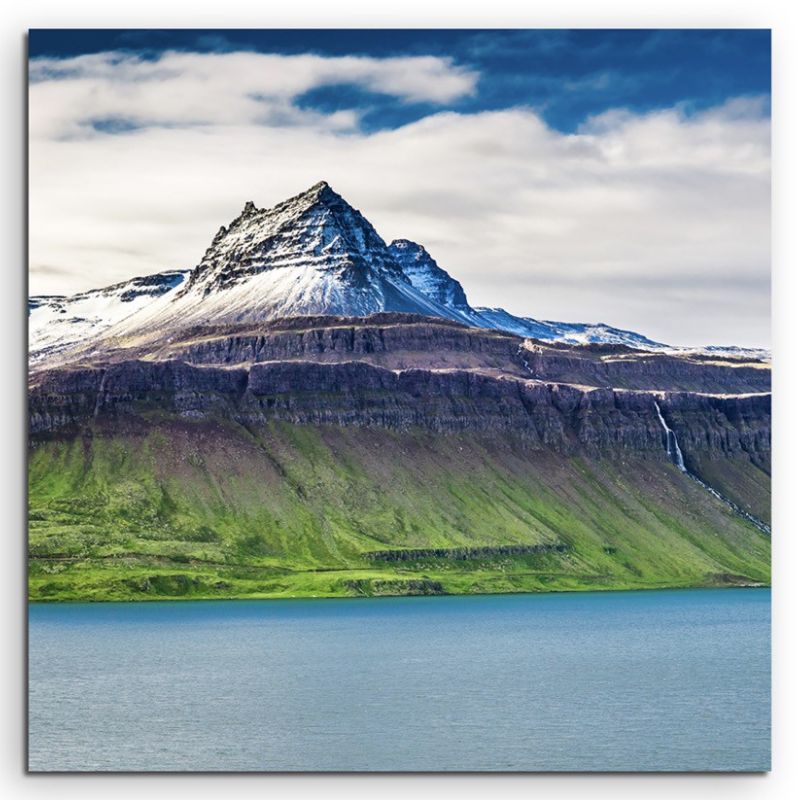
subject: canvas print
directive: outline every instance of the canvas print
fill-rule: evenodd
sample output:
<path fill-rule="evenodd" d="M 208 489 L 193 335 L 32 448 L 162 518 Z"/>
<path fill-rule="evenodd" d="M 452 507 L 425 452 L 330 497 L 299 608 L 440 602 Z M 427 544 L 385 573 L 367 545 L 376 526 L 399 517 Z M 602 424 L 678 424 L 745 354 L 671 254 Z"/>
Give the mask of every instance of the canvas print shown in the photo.
<path fill-rule="evenodd" d="M 28 770 L 35 772 L 603 772 L 764 771 L 770 770 L 770 33 L 766 30 L 34 30 L 29 33 Z"/>

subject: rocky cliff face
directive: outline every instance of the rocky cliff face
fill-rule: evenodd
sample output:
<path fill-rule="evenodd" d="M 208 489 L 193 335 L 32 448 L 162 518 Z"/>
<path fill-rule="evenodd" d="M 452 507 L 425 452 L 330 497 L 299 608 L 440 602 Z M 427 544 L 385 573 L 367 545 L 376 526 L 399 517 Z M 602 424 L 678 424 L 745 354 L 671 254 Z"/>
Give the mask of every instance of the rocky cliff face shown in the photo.
<path fill-rule="evenodd" d="M 407 315 L 382 314 L 366 318 L 310 318 L 305 322 L 297 317 L 285 328 L 239 332 L 219 331 L 211 333 L 200 331 L 181 336 L 157 352 L 159 358 L 181 359 L 194 364 L 243 364 L 282 360 L 301 360 L 330 362 L 360 360 L 395 369 L 414 367 L 426 368 L 448 364 L 465 368 L 493 368 L 522 374 L 522 364 L 517 355 L 521 340 L 508 335 L 474 329 L 429 318 Z"/>
<path fill-rule="evenodd" d="M 31 434 L 35 437 L 72 435 L 91 425 L 139 419 L 152 412 L 188 418 L 220 418 L 247 425 L 263 425 L 274 419 L 299 424 L 375 427 L 401 431 L 421 429 L 434 433 L 512 433 L 531 447 L 565 454 L 644 455 L 665 459 L 664 433 L 655 409 L 656 400 L 690 463 L 704 459 L 745 458 L 768 473 L 770 458 L 770 369 L 732 359 L 709 360 L 639 352 L 620 345 L 548 346 L 508 334 L 470 328 L 456 323 L 412 315 L 385 314 L 364 318 L 328 317 L 293 318 L 258 327 L 190 328 L 155 350 L 105 352 L 99 362 L 32 373 L 29 398 Z"/>
<path fill-rule="evenodd" d="M 636 351 L 620 345 L 557 346 L 531 342 L 509 334 L 472 328 L 450 322 L 411 315 L 381 314 L 365 318 L 343 318 L 327 317 L 297 318 L 263 327 L 230 329 L 196 329 L 182 332 L 154 352 L 158 359 L 181 360 L 192 364 L 231 365 L 290 360 L 337 362 L 359 360 L 392 369 L 424 368 L 452 368 L 498 372 L 539 381 L 586 386 L 668 391 L 695 391 L 709 393 L 749 393 L 770 391 L 771 373 L 764 365 L 722 358 L 712 361 L 686 356 Z M 114 358 L 126 359 L 137 354 L 123 349 Z"/>
<path fill-rule="evenodd" d="M 769 392 L 771 388 L 771 370 L 762 364 L 733 359 L 710 360 L 670 354 L 636 352 L 625 346 L 590 345 L 585 347 L 551 346 L 528 342 L 522 351 L 531 377 L 543 380 L 594 386 L 608 386 L 647 390 L 648 389 L 731 394 L 755 392 Z"/>
<path fill-rule="evenodd" d="M 222 417 L 245 425 L 260 425 L 275 419 L 297 424 L 378 427 L 401 431 L 416 428 L 444 434 L 471 431 L 483 434 L 512 433 L 536 449 L 548 449 L 562 454 L 601 453 L 624 457 L 626 453 L 665 458 L 663 434 L 655 409 L 655 399 L 688 455 L 695 453 L 714 458 L 746 458 L 761 465 L 768 464 L 770 445 L 770 399 L 768 395 L 722 397 L 678 392 L 664 394 L 541 383 L 510 376 L 495 377 L 470 371 L 390 370 L 359 362 L 331 364 L 295 362 L 256 363 L 249 367 L 229 369 L 188 365 L 184 363 L 131 361 L 96 369 L 62 370 L 40 373 L 30 392 L 30 430 L 34 437 L 50 434 L 74 434 L 90 424 L 124 420 L 158 412 L 192 418 Z"/>

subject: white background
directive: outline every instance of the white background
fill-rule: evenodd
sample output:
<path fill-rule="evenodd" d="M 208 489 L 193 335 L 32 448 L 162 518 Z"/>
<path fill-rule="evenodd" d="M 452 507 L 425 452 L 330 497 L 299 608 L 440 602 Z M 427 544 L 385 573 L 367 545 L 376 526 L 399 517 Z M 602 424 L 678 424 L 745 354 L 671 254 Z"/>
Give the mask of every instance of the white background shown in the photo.
<path fill-rule="evenodd" d="M 0 709 L 0 781 L 6 797 L 49 798 L 165 797 L 175 794 L 203 798 L 226 794 L 237 798 L 315 796 L 330 798 L 476 796 L 585 798 L 724 798 L 800 798 L 799 607 L 800 532 L 793 501 L 799 499 L 796 479 L 799 427 L 793 410 L 800 398 L 797 369 L 798 244 L 800 115 L 800 29 L 790 3 L 765 1 L 738 3 L 703 0 L 639 3 L 616 0 L 560 0 L 550 5 L 493 0 L 472 11 L 462 2 L 403 1 L 401 12 L 374 1 L 340 0 L 333 2 L 294 0 L 277 9 L 264 2 L 138 0 L 133 10 L 98 0 L 31 0 L 25 3 L 8 0 L 3 8 L 0 47 L 2 206 L 3 259 L 0 263 L 0 335 L 4 350 L 5 379 L 0 387 L 3 426 L 0 582 L 2 634 L 2 705 Z M 704 775 L 365 776 L 25 776 L 24 771 L 25 700 L 24 605 L 25 301 L 27 297 L 25 235 L 25 31 L 32 27 L 189 27 L 193 28 L 280 27 L 773 27 L 773 242 L 773 334 L 775 361 L 774 447 L 773 730 L 773 772 L 768 776 Z"/>

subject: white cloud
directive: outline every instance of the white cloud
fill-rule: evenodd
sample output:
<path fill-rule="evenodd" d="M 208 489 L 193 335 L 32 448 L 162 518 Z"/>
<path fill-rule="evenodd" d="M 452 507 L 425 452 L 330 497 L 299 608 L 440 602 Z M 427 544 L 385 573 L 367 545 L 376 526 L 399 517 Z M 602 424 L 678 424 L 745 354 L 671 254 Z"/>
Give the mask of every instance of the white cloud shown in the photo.
<path fill-rule="evenodd" d="M 728 342 L 759 345 L 769 342 L 770 130 L 760 100 L 735 100 L 693 116 L 676 109 L 643 115 L 614 111 L 588 121 L 573 135 L 550 130 L 535 113 L 524 108 L 464 115 L 442 112 L 394 130 L 366 134 L 357 127 L 355 113 L 333 117 L 296 109 L 291 100 L 312 86 L 348 82 L 407 99 L 443 99 L 471 91 L 476 77 L 440 59 L 330 59 L 237 53 L 220 55 L 172 54 L 162 63 L 100 56 L 37 66 L 41 80 L 31 87 L 31 292 L 68 292 L 162 269 L 196 264 L 219 226 L 234 218 L 247 199 L 268 207 L 324 178 L 370 219 L 384 238 L 408 237 L 424 244 L 444 268 L 463 282 L 471 302 L 544 318 L 608 322 L 675 343 Z M 84 120 L 122 115 L 152 125 L 123 135 L 85 134 Z M 252 107 L 252 93 L 269 97 L 268 107 L 285 118 L 270 125 Z M 45 78 L 58 66 L 70 78 Z M 254 76 L 252 64 L 270 65 Z"/>
<path fill-rule="evenodd" d="M 311 89 L 334 85 L 354 85 L 366 90 L 396 97 L 403 101 L 448 102 L 474 91 L 477 73 L 454 65 L 449 59 L 427 56 L 378 59 L 352 56 L 329 58 L 313 55 L 287 56 L 245 52 L 203 54 L 167 51 L 156 59 L 111 52 L 60 59 L 34 59 L 31 65 L 30 131 L 32 137 L 72 137 L 90 134 L 92 121 L 125 120 L 138 126 L 239 125 L 243 124 L 280 125 L 313 124 L 332 128 L 352 127 L 358 118 L 353 114 L 324 116 L 298 108 L 292 101 Z"/>

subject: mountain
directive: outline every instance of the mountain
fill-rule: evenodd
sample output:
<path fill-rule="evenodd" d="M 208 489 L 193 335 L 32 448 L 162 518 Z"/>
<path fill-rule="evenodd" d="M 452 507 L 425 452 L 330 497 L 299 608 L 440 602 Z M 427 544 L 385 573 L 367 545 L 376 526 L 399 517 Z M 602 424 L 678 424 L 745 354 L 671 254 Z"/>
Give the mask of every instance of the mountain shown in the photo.
<path fill-rule="evenodd" d="M 219 230 L 199 265 L 69 297 L 32 298 L 28 468 L 30 597 L 39 600 L 372 595 L 750 585 L 770 582 L 771 368 L 764 359 L 725 350 L 683 352 L 613 328 L 537 321 L 470 305 L 462 288 L 422 247 L 405 239 L 386 244 L 365 218 L 324 183 L 269 210 L 249 204 L 230 225 Z"/>
<path fill-rule="evenodd" d="M 505 331 L 547 342 L 623 344 L 640 350 L 667 350 L 667 346 L 636 333 L 601 324 L 563 323 L 515 316 L 502 309 L 471 307 L 461 284 L 440 267 L 423 246 L 401 238 L 387 245 L 369 222 L 326 183 L 322 182 L 271 209 L 259 209 L 249 201 L 238 217 L 218 231 L 199 264 L 192 270 L 175 270 L 68 297 L 32 297 L 29 304 L 29 345 L 31 364 L 38 364 L 76 348 L 82 351 L 99 339 L 167 338 L 179 327 L 261 323 L 284 317 L 311 315 L 365 316 L 382 312 L 413 313 L 453 320 L 474 327 Z M 724 354 L 760 357 L 756 352 L 729 348 Z"/>
<path fill-rule="evenodd" d="M 31 596 L 37 599 L 121 599 L 491 592 L 752 584 L 769 582 L 770 369 L 759 363 L 639 352 L 613 345 L 586 347 L 542 343 L 419 315 L 384 313 L 365 317 L 296 317 L 253 326 L 194 330 L 134 353 L 122 350 L 32 373 L 29 386 L 30 435 L 29 473 Z"/>
<path fill-rule="evenodd" d="M 257 209 L 251 201 L 229 226 L 220 228 L 199 264 L 179 288 L 162 297 L 141 312 L 110 328 L 109 335 L 124 336 L 156 331 L 160 337 L 177 326 L 186 327 L 260 323 L 277 318 L 323 314 L 365 316 L 386 310 L 457 319 L 451 311 L 415 288 L 379 235 L 363 215 L 348 204 L 323 181 L 299 195 L 269 209 Z"/>

